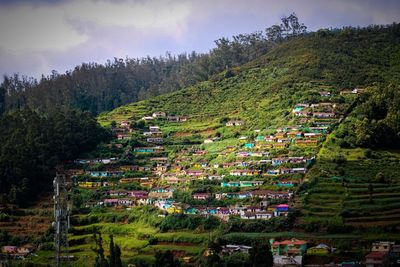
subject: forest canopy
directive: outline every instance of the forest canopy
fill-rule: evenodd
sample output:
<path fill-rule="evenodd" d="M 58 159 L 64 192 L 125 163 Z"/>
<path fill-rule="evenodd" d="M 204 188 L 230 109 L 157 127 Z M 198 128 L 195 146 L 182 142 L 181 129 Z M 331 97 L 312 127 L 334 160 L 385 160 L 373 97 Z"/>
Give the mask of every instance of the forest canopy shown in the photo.
<path fill-rule="evenodd" d="M 1 202 L 21 204 L 27 204 L 29 200 L 35 199 L 43 190 L 47 189 L 52 185 L 51 181 L 55 174 L 55 165 L 73 159 L 83 152 L 91 150 L 101 141 L 107 140 L 109 134 L 106 129 L 100 127 L 90 113 L 76 110 L 59 110 L 45 115 L 27 108 L 3 116 L 0 120 L 0 198 Z"/>

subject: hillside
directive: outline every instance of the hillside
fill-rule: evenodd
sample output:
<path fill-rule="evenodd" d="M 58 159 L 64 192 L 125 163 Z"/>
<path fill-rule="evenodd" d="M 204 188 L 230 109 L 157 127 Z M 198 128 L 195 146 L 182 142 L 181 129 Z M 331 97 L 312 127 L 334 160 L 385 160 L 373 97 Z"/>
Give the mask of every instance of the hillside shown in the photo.
<path fill-rule="evenodd" d="M 214 117 L 221 118 L 225 116 L 239 117 L 247 120 L 250 127 L 266 127 L 273 125 L 278 127 L 289 122 L 281 120 L 287 115 L 292 105 L 298 102 L 309 101 L 316 97 L 321 90 L 328 90 L 337 93 L 342 89 L 369 86 L 375 84 L 385 85 L 391 83 L 398 84 L 400 69 L 400 48 L 398 41 L 400 37 L 399 26 L 395 25 L 385 28 L 376 26 L 371 28 L 361 29 L 348 29 L 333 31 L 323 30 L 306 37 L 300 37 L 276 47 L 265 55 L 254 61 L 242 66 L 225 71 L 212 80 L 200 83 L 195 86 L 148 100 L 130 104 L 116 109 L 110 113 L 99 115 L 99 122 L 108 126 L 112 120 L 119 121 L 126 119 L 137 119 L 154 111 L 162 110 L 171 114 L 187 114 L 207 118 Z"/>
<path fill-rule="evenodd" d="M 190 208 L 204 205 L 229 207 L 231 213 L 238 205 L 261 205 L 253 196 L 257 190 L 272 190 L 273 194 L 295 193 L 292 199 L 286 200 L 269 199 L 273 204 L 288 203 L 290 207 L 289 217 L 256 220 L 244 219 L 240 210 L 240 219 L 231 214 L 228 223 L 218 227 L 220 232 L 213 232 L 211 236 L 221 236 L 222 242 L 249 244 L 255 240 L 279 239 L 291 237 L 302 238 L 314 243 L 323 241 L 338 248 L 337 253 L 324 261 L 363 257 L 371 241 L 378 239 L 395 240 L 399 238 L 396 234 L 400 221 L 398 215 L 399 175 L 399 153 L 380 141 L 370 142 L 370 137 L 380 134 L 380 129 L 357 126 L 364 117 L 388 129 L 380 138 L 396 140 L 400 123 L 398 119 L 398 88 L 400 64 L 399 27 L 395 25 L 388 27 L 334 31 L 321 30 L 313 35 L 297 38 L 279 45 L 262 57 L 245 65 L 227 70 L 210 80 L 180 91 L 124 106 L 98 117 L 98 121 L 104 126 L 113 126 L 115 132 L 129 124 L 131 141 L 120 140 L 115 142 L 133 147 L 132 157 L 124 157 L 124 162 L 152 167 L 147 170 L 161 170 L 151 186 L 169 186 L 174 189 L 172 208 L 167 210 L 167 222 L 176 225 L 166 227 L 149 223 L 174 236 L 161 246 L 150 243 L 134 250 L 138 253 L 170 248 L 178 254 L 185 250 L 170 241 L 179 239 L 193 242 L 187 235 L 188 226 L 177 226 L 184 218 L 173 219 L 173 213 L 192 214 Z M 154 154 L 146 149 L 153 145 L 143 136 L 151 126 L 157 126 L 164 151 Z M 226 194 L 226 199 L 201 201 L 192 200 L 196 193 Z M 168 161 L 165 171 L 162 164 L 148 164 L 155 155 L 166 157 Z M 236 181 L 252 183 L 249 187 L 225 189 L 225 183 L 233 185 Z M 200 252 L 187 249 L 184 255 L 197 258 Z M 285 172 L 303 167 L 308 170 L 306 174 Z M 297 157 L 309 163 L 299 163 L 284 160 Z M 198 245 L 204 248 L 209 240 L 203 239 Z M 208 231 L 199 226 L 195 230 L 202 234 Z M 319 118 L 330 113 L 334 113 L 333 118 Z M 186 118 L 180 122 L 173 122 L 177 117 Z M 262 172 L 255 175 L 248 169 Z M 201 179 L 191 178 L 198 173 Z M 353 88 L 364 88 L 349 93 Z M 275 163 L 282 158 L 284 163 Z M 233 127 L 228 123 L 239 123 Z M 301 137 L 293 136 L 297 131 Z M 154 113 L 156 117 L 146 118 Z M 279 139 L 285 140 L 280 146 Z M 140 177 L 141 171 L 134 176 Z"/>
<path fill-rule="evenodd" d="M 374 240 L 398 240 L 400 220 L 398 215 L 400 186 L 399 163 L 400 155 L 395 145 L 399 137 L 400 26 L 395 24 L 387 27 L 374 26 L 361 29 L 325 30 L 277 43 L 268 53 L 246 64 L 225 70 L 208 80 L 178 91 L 123 106 L 98 116 L 98 122 L 114 133 L 114 139 L 65 164 L 65 174 L 71 178 L 71 199 L 73 203 L 72 226 L 68 238 L 75 266 L 98 262 L 100 257 L 93 249 L 93 232 L 102 232 L 105 254 L 109 255 L 108 243 L 111 237 L 121 247 L 123 264 L 133 263 L 139 266 L 155 266 L 169 255 L 183 265 L 226 266 L 235 261 L 250 262 L 252 257 L 235 258 L 218 252 L 226 244 L 271 247 L 276 257 L 276 241 L 294 238 L 303 239 L 309 247 L 323 242 L 337 249 L 314 261 L 324 263 L 362 260 Z M 44 264 L 52 258 L 51 242 L 47 242 L 30 261 L 37 264 Z M 302 249 L 299 253 L 309 262 L 313 261 Z M 382 140 L 391 140 L 393 146 Z"/>

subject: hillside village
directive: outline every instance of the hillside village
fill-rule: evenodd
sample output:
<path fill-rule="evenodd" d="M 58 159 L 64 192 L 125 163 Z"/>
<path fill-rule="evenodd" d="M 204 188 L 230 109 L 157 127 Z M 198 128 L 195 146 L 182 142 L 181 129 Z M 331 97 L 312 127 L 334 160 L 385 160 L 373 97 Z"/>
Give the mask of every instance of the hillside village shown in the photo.
<path fill-rule="evenodd" d="M 78 241 L 82 238 L 79 233 L 90 233 L 80 217 L 86 217 L 85 213 L 92 211 L 111 213 L 114 219 L 121 213 L 122 218 L 139 207 L 160 219 L 172 216 L 186 216 L 208 220 L 214 218 L 222 223 L 236 222 L 265 221 L 282 225 L 295 219 L 299 203 L 295 197 L 312 167 L 316 163 L 319 151 L 326 138 L 344 119 L 354 100 L 364 89 L 342 91 L 337 96 L 332 92 L 321 91 L 313 101 L 297 103 L 292 106 L 287 120 L 288 124 L 277 128 L 249 129 L 249 121 L 238 117 L 224 118 L 219 121 L 219 131 L 201 135 L 188 135 L 171 132 L 171 127 L 190 128 L 197 118 L 189 115 L 173 115 L 158 110 L 140 117 L 112 122 L 111 127 L 114 138 L 110 143 L 101 145 L 88 157 L 79 158 L 59 168 L 72 188 L 75 213 L 73 220 L 74 228 L 83 230 L 74 230 L 71 238 Z M 321 256 L 336 255 L 334 247 L 312 240 L 280 237 L 268 239 L 276 266 L 320 264 Z M 367 254 L 363 263 L 369 267 L 380 266 L 383 261 L 395 261 L 399 258 L 398 247 L 394 242 L 381 241 L 372 245 L 371 253 Z M 199 254 L 210 255 L 210 251 L 201 246 L 193 251 L 176 248 L 174 255 L 190 265 L 194 264 Z M 36 248 L 29 243 L 20 248 L 16 246 L 3 246 L 3 255 L 22 259 L 32 254 Z M 228 240 L 221 248 L 221 257 L 238 253 L 248 253 L 251 247 Z M 362 262 L 331 256 L 342 266 L 359 266 Z M 139 254 L 152 255 L 155 250 L 146 250 L 145 246 L 134 250 Z M 281 231 L 290 230 L 292 226 L 281 226 Z M 212 219 L 210 225 L 218 226 Z M 179 244 L 174 242 L 167 247 Z M 388 244 L 384 250 L 382 244 Z"/>
<path fill-rule="evenodd" d="M 168 116 L 165 112 L 159 111 L 142 118 L 147 124 L 143 129 L 138 129 L 131 125 L 131 121 L 121 121 L 113 130 L 117 140 L 108 146 L 131 154 L 141 165 L 120 164 L 117 157 L 102 159 L 79 159 L 75 161 L 79 168 L 66 170 L 74 176 L 75 185 L 87 189 L 105 188 L 103 197 L 96 200 L 91 199 L 87 206 L 100 206 L 113 207 L 117 206 L 152 205 L 167 213 L 199 214 L 206 216 L 213 215 L 227 221 L 231 216 L 237 216 L 243 219 L 269 219 L 273 217 L 287 216 L 293 193 L 309 167 L 313 164 L 319 145 L 334 126 L 342 119 L 348 104 L 321 102 L 311 104 L 299 103 L 293 107 L 292 115 L 299 124 L 273 129 L 264 130 L 258 129 L 254 130 L 253 138 L 246 136 L 239 136 L 231 146 L 222 147 L 219 151 L 210 151 L 208 147 L 223 140 L 223 136 L 216 136 L 205 139 L 202 145 L 193 146 L 182 143 L 183 147 L 172 156 L 168 153 L 169 136 L 165 137 L 159 124 L 182 123 L 191 119 L 186 116 Z M 174 191 L 192 192 L 190 201 L 182 202 L 174 198 Z M 230 120 L 225 123 L 225 127 L 243 127 L 247 122 L 240 120 Z M 132 139 L 135 133 L 139 138 L 137 147 L 124 146 L 124 141 Z M 138 184 L 141 190 L 125 190 L 131 184 Z M 200 184 L 206 190 L 199 190 Z"/>

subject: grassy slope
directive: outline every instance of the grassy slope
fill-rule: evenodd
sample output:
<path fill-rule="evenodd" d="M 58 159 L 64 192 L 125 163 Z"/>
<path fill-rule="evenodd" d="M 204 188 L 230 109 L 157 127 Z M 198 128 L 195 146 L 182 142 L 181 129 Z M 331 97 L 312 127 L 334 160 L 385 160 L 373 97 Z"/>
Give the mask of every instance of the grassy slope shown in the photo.
<path fill-rule="evenodd" d="M 398 41 L 400 37 L 400 27 L 394 27 L 374 32 L 364 30 L 353 33 L 344 31 L 331 36 L 322 37 L 316 34 L 311 36 L 295 39 L 278 46 L 259 59 L 246 65 L 231 70 L 229 74 L 221 73 L 210 80 L 180 91 L 156 97 L 152 99 L 130 104 L 116 109 L 112 112 L 100 115 L 98 119 L 101 124 L 106 125 L 110 124 L 112 120 L 118 121 L 131 118 L 137 119 L 153 111 L 162 110 L 169 113 L 194 116 L 209 121 L 213 118 L 220 118 L 224 116 L 238 117 L 246 119 L 251 127 L 279 126 L 287 123 L 285 114 L 294 104 L 310 97 L 311 92 L 321 90 L 337 91 L 344 88 L 350 88 L 378 83 L 395 83 L 399 81 L 400 65 L 400 46 Z"/>
<path fill-rule="evenodd" d="M 260 59 L 244 66 L 216 76 L 211 80 L 180 91 L 124 106 L 98 117 L 98 121 L 106 127 L 113 121 L 118 122 L 125 119 L 136 120 L 155 111 L 165 111 L 170 114 L 187 115 L 191 117 L 189 122 L 178 124 L 160 125 L 164 133 L 175 138 L 184 138 L 198 133 L 203 138 L 221 132 L 225 138 L 226 145 L 236 144 L 237 140 L 232 138 L 235 133 L 248 134 L 253 129 L 269 127 L 274 128 L 291 124 L 290 110 L 296 103 L 312 99 L 318 91 L 327 90 L 337 93 L 340 89 L 368 85 L 377 82 L 396 82 L 398 78 L 395 74 L 400 70 L 400 45 L 393 41 L 393 36 L 383 31 L 375 36 L 367 33 L 362 33 L 358 36 L 346 34 L 330 37 L 309 37 L 296 39 L 278 46 Z M 125 259 L 136 257 L 150 262 L 155 249 L 172 248 L 185 251 L 190 255 L 196 255 L 201 251 L 207 239 L 208 233 L 197 244 L 198 234 L 186 232 L 166 233 L 157 233 L 157 230 L 144 223 L 140 225 L 128 224 L 128 228 L 133 228 L 126 233 L 115 224 L 116 230 L 105 222 L 98 225 L 104 234 L 105 245 L 108 233 L 114 233 L 116 242 L 122 245 Z M 325 180 L 321 179 L 317 187 L 322 189 L 321 193 L 312 188 L 309 204 L 304 205 L 303 199 L 299 198 L 297 202 L 305 212 L 300 222 L 311 222 L 317 218 L 330 218 L 335 222 L 340 223 L 344 220 L 340 215 L 344 208 L 351 204 L 354 196 L 363 199 L 363 194 L 351 194 L 348 199 L 340 183 L 333 181 L 328 174 Z M 219 122 L 223 117 L 238 118 L 246 120 L 246 126 L 229 130 Z M 71 247 L 92 261 L 95 254 L 90 249 L 89 242 L 83 241 Z M 319 162 L 309 175 L 319 176 L 319 168 L 335 169 L 336 164 L 329 160 Z M 356 159 L 365 152 L 359 150 L 341 151 L 349 159 Z M 150 245 L 143 235 L 155 235 L 165 243 Z M 206 145 L 208 151 L 215 152 L 222 150 L 221 143 Z M 176 244 L 176 239 L 183 239 L 193 241 L 191 246 L 181 246 Z M 336 148 L 327 142 L 321 155 L 328 154 Z M 89 238 L 84 230 L 82 234 L 75 234 L 72 238 L 79 240 Z M 355 168 L 349 165 L 345 172 L 354 172 Z M 358 186 L 360 181 L 351 181 L 352 185 Z M 325 204 L 322 208 L 318 206 L 323 199 Z M 297 236 L 299 235 L 290 233 L 286 236 Z M 146 229 L 140 234 L 137 229 Z M 352 238 L 347 235 L 342 238 Z"/>
<path fill-rule="evenodd" d="M 114 120 L 118 122 L 123 119 L 137 119 L 154 111 L 161 110 L 171 113 L 192 116 L 191 121 L 169 129 L 171 133 L 182 133 L 186 132 L 201 133 L 205 130 L 223 131 L 217 123 L 223 117 L 240 118 L 248 122 L 241 132 L 262 127 L 276 127 L 291 124 L 289 113 L 294 104 L 311 98 L 313 93 L 322 90 L 337 92 L 341 89 L 376 84 L 398 83 L 400 70 L 400 46 L 398 41 L 400 34 L 397 26 L 375 32 L 366 30 L 355 32 L 345 30 L 339 34 L 324 36 L 315 36 L 296 39 L 278 46 L 263 57 L 242 67 L 231 70 L 232 77 L 222 73 L 211 80 L 177 92 L 121 107 L 109 113 L 100 115 L 98 119 L 101 124 L 108 125 Z M 396 160 L 388 162 L 385 158 L 398 157 L 397 153 L 386 154 L 382 160 L 365 159 L 363 149 L 344 150 L 335 145 L 328 139 L 320 154 L 320 162 L 310 173 L 310 177 L 321 176 L 321 170 L 330 172 L 319 180 L 318 190 L 314 187 L 308 202 L 302 207 L 306 209 L 305 221 L 310 222 L 329 217 L 332 222 L 341 223 L 344 219 L 339 215 L 346 209 L 352 211 L 354 204 L 360 205 L 370 212 L 364 215 L 366 220 L 375 220 L 377 216 L 386 216 L 388 220 L 397 222 L 400 218 L 391 216 L 391 210 L 383 214 L 370 211 L 383 203 L 398 203 L 396 196 L 398 192 L 394 189 L 390 192 L 386 192 L 379 183 L 375 185 L 374 198 L 378 198 L 375 205 L 365 205 L 365 199 L 369 197 L 365 190 L 365 167 L 371 177 L 380 171 L 393 173 L 397 171 Z M 332 162 L 332 158 L 325 158 L 339 153 L 345 155 L 347 162 L 344 167 L 345 175 L 356 177 L 343 187 L 341 181 L 333 181 L 329 174 L 334 174 L 338 164 Z M 344 220 L 357 226 L 356 220 L 351 218 Z M 324 205 L 319 204 L 324 200 Z"/>

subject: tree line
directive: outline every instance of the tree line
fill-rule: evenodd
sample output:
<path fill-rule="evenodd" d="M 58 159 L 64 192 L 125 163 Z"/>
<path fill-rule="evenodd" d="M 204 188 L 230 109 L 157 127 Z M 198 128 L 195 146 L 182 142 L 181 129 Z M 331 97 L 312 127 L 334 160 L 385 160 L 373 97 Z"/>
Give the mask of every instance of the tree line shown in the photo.
<path fill-rule="evenodd" d="M 234 36 L 231 40 L 227 38 L 221 38 L 215 41 L 216 47 L 206 53 L 184 53 L 174 56 L 168 53 L 164 56 L 158 57 L 149 57 L 138 59 L 130 58 L 109 60 L 105 64 L 85 63 L 64 74 L 60 74 L 54 71 L 48 76 L 43 76 L 38 80 L 15 74 L 11 76 L 5 76 L 3 82 L 0 86 L 0 114 L 6 111 L 17 109 L 25 106 L 47 110 L 51 109 L 55 106 L 66 106 L 88 111 L 95 115 L 104 111 L 108 111 L 122 105 L 180 89 L 207 80 L 214 75 L 224 70 L 244 64 L 257 58 L 266 53 L 278 43 L 296 36 L 306 34 L 306 26 L 300 22 L 295 14 L 281 18 L 283 22 L 279 25 L 274 25 L 262 31 Z"/>

